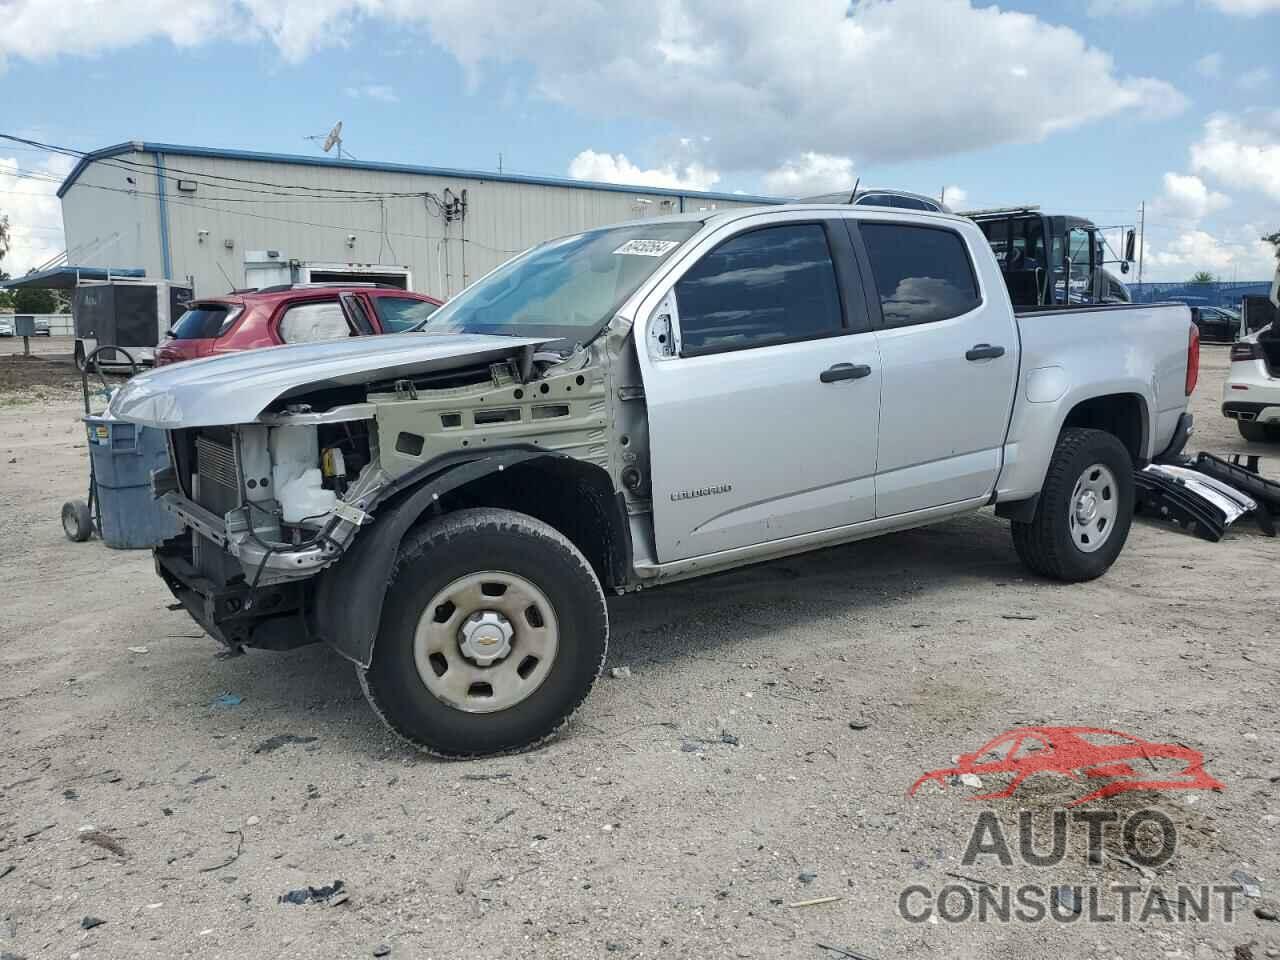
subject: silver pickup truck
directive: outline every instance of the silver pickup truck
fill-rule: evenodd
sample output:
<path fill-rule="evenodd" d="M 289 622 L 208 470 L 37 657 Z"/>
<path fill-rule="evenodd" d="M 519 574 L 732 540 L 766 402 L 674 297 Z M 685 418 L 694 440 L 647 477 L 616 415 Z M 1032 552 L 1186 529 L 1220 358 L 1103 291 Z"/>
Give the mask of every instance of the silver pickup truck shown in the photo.
<path fill-rule="evenodd" d="M 132 378 L 110 405 L 113 416 L 168 431 L 172 467 L 153 476 L 155 495 L 183 521 L 184 533 L 156 550 L 157 572 L 200 625 L 223 644 L 279 650 L 322 640 L 354 663 L 370 702 L 391 728 L 420 750 L 457 758 L 525 748 L 554 734 L 583 701 L 604 664 L 609 629 L 604 592 L 625 592 L 937 521 L 988 506 L 1011 521 L 1016 553 L 1038 575 L 1074 582 L 1102 575 L 1123 549 L 1133 512 L 1133 467 L 1180 448 L 1191 426 L 1186 409 L 1198 367 L 1198 340 L 1185 305 L 1050 309 L 1015 315 L 988 242 L 974 222 L 944 214 L 809 204 L 656 218 L 568 236 L 540 245 L 490 273 L 433 315 L 417 333 L 280 347 L 174 365 Z"/>

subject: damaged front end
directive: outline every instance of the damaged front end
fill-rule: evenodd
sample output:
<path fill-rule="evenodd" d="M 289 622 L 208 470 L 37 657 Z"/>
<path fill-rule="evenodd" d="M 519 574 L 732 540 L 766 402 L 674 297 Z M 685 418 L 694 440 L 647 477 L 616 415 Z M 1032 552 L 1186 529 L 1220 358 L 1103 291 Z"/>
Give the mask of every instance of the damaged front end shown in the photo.
<path fill-rule="evenodd" d="M 399 539 L 418 516 L 437 508 L 438 492 L 530 459 L 571 458 L 604 469 L 609 465 L 604 344 L 562 355 L 536 353 L 537 342 L 515 338 L 406 337 L 418 345 L 418 363 L 408 361 L 399 348 L 391 364 L 380 353 L 351 363 L 349 354 L 312 349 L 305 365 L 292 347 L 260 352 L 276 358 L 247 355 L 180 365 L 130 381 L 113 404 L 113 415 L 166 429 L 171 466 L 152 475 L 153 495 L 183 523 L 183 533 L 155 550 L 157 571 L 191 616 L 221 644 L 281 650 L 324 640 L 358 663 L 367 660 L 381 597 Z"/>
<path fill-rule="evenodd" d="M 153 474 L 153 493 L 183 523 L 186 532 L 156 549 L 157 570 L 193 617 L 220 642 L 284 650 L 311 641 L 303 619 L 308 579 L 338 560 L 369 516 L 363 506 L 389 479 L 379 466 L 373 406 L 355 403 L 316 414 L 301 405 L 261 417 L 258 423 L 224 427 L 200 427 L 169 431 L 171 467 Z"/>

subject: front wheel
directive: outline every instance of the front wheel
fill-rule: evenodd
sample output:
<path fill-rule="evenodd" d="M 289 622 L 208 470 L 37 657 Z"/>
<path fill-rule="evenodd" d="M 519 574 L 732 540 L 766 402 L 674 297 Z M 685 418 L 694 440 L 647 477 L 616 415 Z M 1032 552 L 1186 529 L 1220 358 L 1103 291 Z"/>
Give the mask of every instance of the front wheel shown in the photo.
<path fill-rule="evenodd" d="M 1106 572 L 1122 550 L 1131 525 L 1134 502 L 1133 465 L 1129 452 L 1114 435 L 1094 429 L 1070 428 L 1063 431 L 1055 448 L 1033 520 L 1011 523 L 1015 548 L 1022 562 L 1035 573 L 1054 579 L 1073 582 L 1095 579 Z"/>
<path fill-rule="evenodd" d="M 465 758 L 525 749 L 553 736 L 583 702 L 604 665 L 609 626 L 603 593 L 590 564 L 570 541 L 549 525 L 518 512 L 488 508 L 463 510 L 440 517 L 410 533 L 400 547 L 369 668 L 358 671 L 368 699 L 388 726 L 417 749 L 442 757 Z"/>

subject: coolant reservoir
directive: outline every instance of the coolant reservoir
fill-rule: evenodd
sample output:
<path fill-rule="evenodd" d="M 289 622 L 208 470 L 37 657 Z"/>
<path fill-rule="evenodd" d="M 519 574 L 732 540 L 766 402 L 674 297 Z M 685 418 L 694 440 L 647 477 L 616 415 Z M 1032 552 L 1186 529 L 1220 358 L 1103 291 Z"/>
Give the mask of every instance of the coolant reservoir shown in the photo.
<path fill-rule="evenodd" d="M 273 488 L 285 523 L 300 523 L 304 518 L 318 519 L 333 509 L 337 502 L 337 494 L 324 488 L 322 474 L 318 466 L 319 454 L 317 429 L 313 426 L 274 427 L 269 440 L 273 466 L 272 471 Z"/>
<path fill-rule="evenodd" d="M 299 523 L 305 520 L 317 521 L 333 510 L 337 503 L 337 497 L 334 491 L 324 488 L 322 474 L 319 468 L 314 467 L 303 472 L 300 476 L 290 480 L 276 490 L 277 498 L 282 510 L 282 518 L 285 523 Z"/>

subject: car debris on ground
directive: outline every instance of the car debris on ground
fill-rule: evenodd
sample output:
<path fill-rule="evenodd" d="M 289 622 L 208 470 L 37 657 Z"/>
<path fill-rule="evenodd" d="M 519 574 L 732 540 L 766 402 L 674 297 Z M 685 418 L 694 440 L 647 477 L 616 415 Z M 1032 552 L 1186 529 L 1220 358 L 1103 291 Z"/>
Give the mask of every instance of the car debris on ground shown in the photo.
<path fill-rule="evenodd" d="M 309 886 L 288 891 L 279 897 L 278 902 L 282 904 L 290 904 L 301 905 L 311 902 L 326 902 L 342 893 L 345 887 L 344 881 L 336 878 L 331 884 L 319 887 Z"/>
<path fill-rule="evenodd" d="M 1280 485 L 1264 478 L 1258 472 L 1257 458 L 1253 458 L 1252 468 L 1236 463 L 1202 452 L 1196 458 L 1181 457 L 1169 462 L 1150 464 L 1134 473 L 1136 508 L 1137 513 L 1167 520 L 1210 542 L 1219 542 L 1230 525 L 1243 516 L 1252 516 L 1265 536 L 1276 536 L 1275 515 L 1280 514 Z"/>

